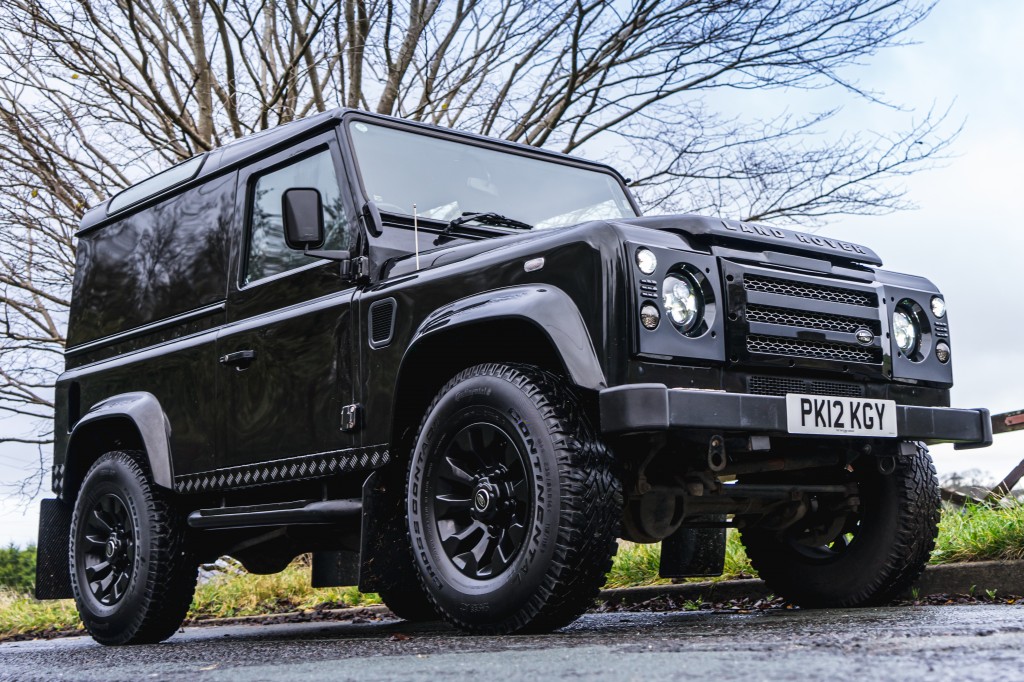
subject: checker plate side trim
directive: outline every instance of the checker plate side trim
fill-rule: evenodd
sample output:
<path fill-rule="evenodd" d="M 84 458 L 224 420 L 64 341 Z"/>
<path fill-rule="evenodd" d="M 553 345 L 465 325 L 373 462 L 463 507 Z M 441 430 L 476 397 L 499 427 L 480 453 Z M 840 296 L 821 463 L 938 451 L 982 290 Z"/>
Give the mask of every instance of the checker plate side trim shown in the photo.
<path fill-rule="evenodd" d="M 375 469 L 390 463 L 390 454 L 385 444 L 357 448 L 314 454 L 274 461 L 257 463 L 188 474 L 175 477 L 175 491 L 179 493 L 199 493 L 217 490 L 251 487 L 279 482 L 318 478 L 357 471 Z"/>

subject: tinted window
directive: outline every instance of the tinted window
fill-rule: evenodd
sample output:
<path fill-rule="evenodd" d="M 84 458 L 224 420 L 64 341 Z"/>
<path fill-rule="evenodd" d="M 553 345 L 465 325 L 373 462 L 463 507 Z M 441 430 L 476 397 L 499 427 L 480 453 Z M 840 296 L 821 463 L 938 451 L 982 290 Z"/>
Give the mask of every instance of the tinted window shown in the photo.
<path fill-rule="evenodd" d="M 137 203 L 193 178 L 198 172 L 205 157 L 197 156 L 179 164 L 124 190 L 112 199 L 107 208 L 108 214 L 113 214 L 133 204 Z"/>
<path fill-rule="evenodd" d="M 223 176 L 84 236 L 79 242 L 68 338 L 70 346 L 198 308 L 225 298 L 229 233 L 233 212 L 235 175 Z"/>
<path fill-rule="evenodd" d="M 321 194 L 325 235 L 324 249 L 348 249 L 350 244 L 350 235 L 335 167 L 330 152 L 325 150 L 305 159 L 257 177 L 252 191 L 251 223 L 246 272 L 243 282 L 248 283 L 311 263 L 312 259 L 297 250 L 290 249 L 285 243 L 282 219 L 282 194 L 290 188 L 316 188 Z"/>

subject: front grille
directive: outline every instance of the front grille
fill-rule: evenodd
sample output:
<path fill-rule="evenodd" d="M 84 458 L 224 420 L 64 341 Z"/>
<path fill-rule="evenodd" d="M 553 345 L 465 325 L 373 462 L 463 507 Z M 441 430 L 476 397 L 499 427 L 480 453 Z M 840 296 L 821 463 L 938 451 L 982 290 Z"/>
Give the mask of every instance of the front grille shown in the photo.
<path fill-rule="evenodd" d="M 874 334 L 880 333 L 880 325 L 877 319 L 873 320 L 848 316 L 787 309 L 770 306 L 754 305 L 747 305 L 747 321 L 794 327 L 852 333 L 864 328 L 871 329 Z"/>
<path fill-rule="evenodd" d="M 852 383 L 763 376 L 751 376 L 748 380 L 748 392 L 757 395 L 782 396 L 793 393 L 840 397 L 863 397 L 865 388 L 859 384 Z"/>
<path fill-rule="evenodd" d="M 831 360 L 839 362 L 877 364 L 882 361 L 881 350 L 877 348 L 866 348 L 837 343 L 811 340 L 757 335 L 748 335 L 747 340 L 747 351 L 752 353 Z"/>
<path fill-rule="evenodd" d="M 878 300 L 875 294 L 843 288 L 754 275 L 748 275 L 744 280 L 744 288 L 749 290 L 794 297 L 798 297 L 865 307 L 878 308 Z"/>

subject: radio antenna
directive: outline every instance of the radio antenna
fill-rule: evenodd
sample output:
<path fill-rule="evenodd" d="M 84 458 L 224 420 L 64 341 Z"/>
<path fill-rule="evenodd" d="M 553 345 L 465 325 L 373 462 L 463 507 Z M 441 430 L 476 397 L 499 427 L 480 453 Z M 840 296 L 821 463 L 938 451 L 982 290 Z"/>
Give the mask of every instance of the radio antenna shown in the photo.
<path fill-rule="evenodd" d="M 415 264 L 417 272 L 420 268 L 419 248 L 418 229 L 418 217 L 417 204 L 413 203 L 414 221 L 414 237 L 415 259 Z"/>

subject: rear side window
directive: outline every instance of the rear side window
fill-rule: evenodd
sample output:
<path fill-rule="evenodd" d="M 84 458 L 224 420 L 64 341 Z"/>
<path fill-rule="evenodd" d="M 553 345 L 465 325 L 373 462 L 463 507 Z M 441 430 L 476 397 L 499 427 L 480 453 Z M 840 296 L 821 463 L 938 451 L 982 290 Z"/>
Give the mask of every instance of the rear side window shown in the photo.
<path fill-rule="evenodd" d="M 72 346 L 189 311 L 224 299 L 226 294 L 228 248 L 234 203 L 235 174 L 229 174 L 215 179 L 82 237 L 79 243 L 69 323 L 68 345 Z"/>
<path fill-rule="evenodd" d="M 351 238 L 336 169 L 330 151 L 325 150 L 314 155 L 256 177 L 251 195 L 249 242 L 244 280 L 245 285 L 311 263 L 313 259 L 296 250 L 290 249 L 285 243 L 282 219 L 282 194 L 290 188 L 316 188 L 321 194 L 325 235 L 324 249 L 339 250 L 349 249 Z"/>

